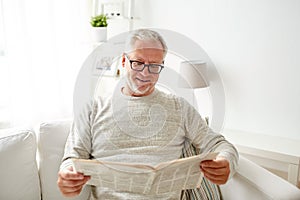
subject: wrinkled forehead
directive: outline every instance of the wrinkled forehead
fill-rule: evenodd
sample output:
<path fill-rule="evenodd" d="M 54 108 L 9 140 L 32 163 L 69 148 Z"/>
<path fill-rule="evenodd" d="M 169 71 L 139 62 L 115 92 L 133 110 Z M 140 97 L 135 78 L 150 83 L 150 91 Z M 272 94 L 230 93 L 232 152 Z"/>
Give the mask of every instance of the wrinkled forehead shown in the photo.
<path fill-rule="evenodd" d="M 158 41 L 152 40 L 136 40 L 132 47 L 132 52 L 131 50 L 130 54 L 150 54 L 155 55 L 159 57 L 163 57 L 164 51 L 162 44 Z"/>

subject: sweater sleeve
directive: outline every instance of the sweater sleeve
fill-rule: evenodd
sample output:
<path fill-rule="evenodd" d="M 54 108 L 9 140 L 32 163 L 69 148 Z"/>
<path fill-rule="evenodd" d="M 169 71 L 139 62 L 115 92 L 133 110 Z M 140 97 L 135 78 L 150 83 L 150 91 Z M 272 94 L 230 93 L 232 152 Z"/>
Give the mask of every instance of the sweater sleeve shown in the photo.
<path fill-rule="evenodd" d="M 79 111 L 77 115 L 75 115 L 72 123 L 70 129 L 68 137 L 65 146 L 64 154 L 60 168 L 60 169 L 64 169 L 72 165 L 71 162 L 70 158 L 90 159 L 91 151 L 92 143 L 91 145 L 92 136 L 91 129 L 95 105 L 94 101 L 90 101 L 90 102 L 85 104 Z"/>
<path fill-rule="evenodd" d="M 239 156 L 237 151 L 235 147 L 231 143 L 226 140 L 224 136 L 219 133 L 214 132 L 207 124 L 205 120 L 203 120 L 197 110 L 192 106 L 185 100 L 181 98 L 182 114 L 184 123 L 184 127 L 187 139 L 191 141 L 192 144 L 198 149 L 200 153 L 215 152 L 219 152 L 218 156 L 223 157 L 229 161 L 230 165 L 230 177 L 232 177 L 235 172 L 238 162 Z"/>

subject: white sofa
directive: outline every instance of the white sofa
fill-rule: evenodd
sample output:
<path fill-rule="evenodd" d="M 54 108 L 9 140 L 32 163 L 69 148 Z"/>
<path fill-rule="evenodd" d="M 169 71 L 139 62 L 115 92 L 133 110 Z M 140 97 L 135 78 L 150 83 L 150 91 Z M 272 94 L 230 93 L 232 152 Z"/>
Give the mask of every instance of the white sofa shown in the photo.
<path fill-rule="evenodd" d="M 43 123 L 34 130 L 22 129 L 12 129 L 0 130 L 0 199 L 7 200 L 36 200 L 40 199 L 47 200 L 74 199 L 86 199 L 87 197 L 89 188 L 87 186 L 78 198 L 64 198 L 60 193 L 56 184 L 58 170 L 63 153 L 64 145 L 67 137 L 70 124 L 69 120 L 62 120 Z M 262 168 L 246 159 L 241 157 L 239 163 L 239 167 L 236 174 L 233 177 L 226 185 L 221 186 L 222 193 L 225 200 L 254 200 L 279 199 L 286 200 L 290 199 L 295 200 L 300 199 L 300 190 L 284 180 L 274 175 Z"/>

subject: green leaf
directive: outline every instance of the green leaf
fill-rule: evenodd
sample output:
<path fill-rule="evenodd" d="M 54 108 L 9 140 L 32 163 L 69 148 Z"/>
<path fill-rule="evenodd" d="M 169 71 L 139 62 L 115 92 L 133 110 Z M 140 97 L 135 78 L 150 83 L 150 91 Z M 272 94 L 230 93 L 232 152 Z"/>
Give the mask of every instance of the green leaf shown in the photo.
<path fill-rule="evenodd" d="M 91 18 L 90 24 L 94 27 L 107 27 L 108 23 L 107 25 L 107 16 L 103 14 L 99 14 L 101 15 L 93 16 Z"/>

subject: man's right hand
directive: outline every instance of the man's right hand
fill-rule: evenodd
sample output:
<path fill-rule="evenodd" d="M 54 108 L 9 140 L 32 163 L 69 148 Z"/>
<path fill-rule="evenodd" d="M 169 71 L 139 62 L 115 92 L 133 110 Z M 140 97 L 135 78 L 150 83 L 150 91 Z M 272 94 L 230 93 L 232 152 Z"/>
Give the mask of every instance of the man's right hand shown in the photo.
<path fill-rule="evenodd" d="M 58 173 L 58 178 L 57 183 L 60 190 L 64 196 L 69 197 L 73 197 L 79 195 L 82 189 L 85 184 L 90 178 L 90 176 L 85 176 L 81 173 L 78 173 L 74 172 L 73 167 L 69 167 L 63 170 Z"/>

